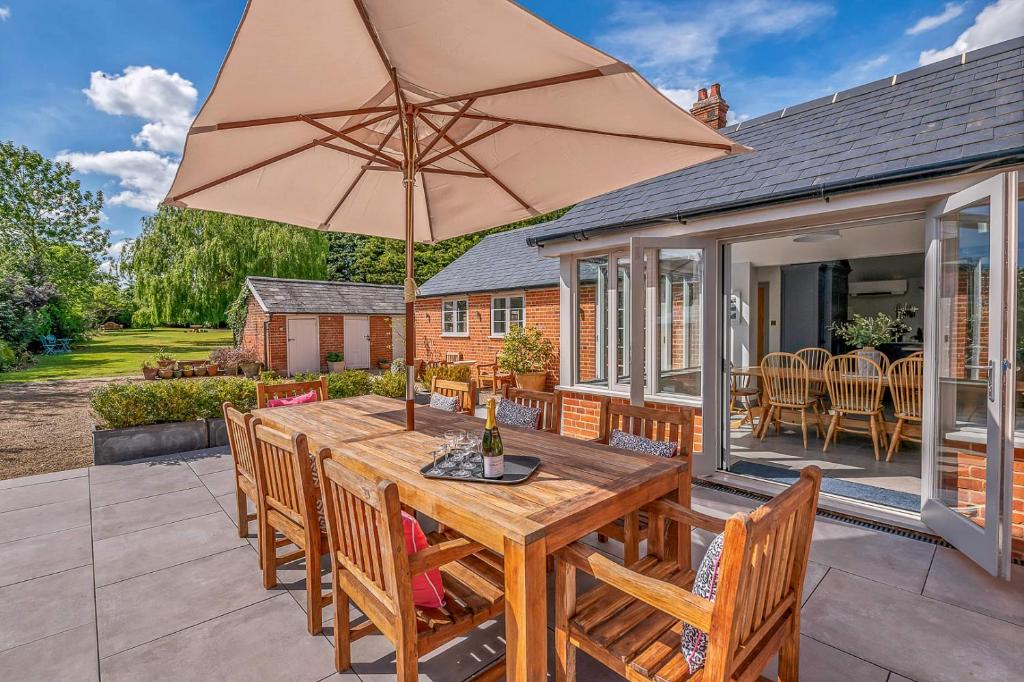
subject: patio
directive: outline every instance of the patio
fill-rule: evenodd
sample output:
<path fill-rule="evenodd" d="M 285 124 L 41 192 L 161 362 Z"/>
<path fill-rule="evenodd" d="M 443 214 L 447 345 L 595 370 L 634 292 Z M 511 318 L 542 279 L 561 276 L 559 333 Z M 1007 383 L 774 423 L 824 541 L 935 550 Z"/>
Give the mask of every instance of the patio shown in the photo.
<path fill-rule="evenodd" d="M 0 671 L 16 679 L 322 679 L 375 680 L 394 679 L 394 652 L 383 636 L 370 636 L 353 644 L 354 672 L 334 674 L 330 619 L 322 636 L 306 635 L 302 564 L 290 565 L 281 571 L 283 587 L 263 590 L 252 540 L 238 539 L 232 516 L 234 503 L 230 455 L 221 448 L 119 465 L 88 468 L 5 481 L 0 486 Z M 1016 566 L 1013 583 L 997 582 L 951 549 L 819 517 L 807 576 L 803 614 L 802 673 L 806 680 L 1017 680 L 1024 657 L 1024 571 Z M 503 651 L 504 626 L 496 620 L 424 658 L 421 668 L 423 680 L 469 680 Z M 720 515 L 751 507 L 753 500 L 699 487 L 694 489 L 695 509 Z M 605 669 L 580 654 L 581 680 L 615 679 Z M 589 540 L 603 551 L 618 552 L 619 545 Z"/>

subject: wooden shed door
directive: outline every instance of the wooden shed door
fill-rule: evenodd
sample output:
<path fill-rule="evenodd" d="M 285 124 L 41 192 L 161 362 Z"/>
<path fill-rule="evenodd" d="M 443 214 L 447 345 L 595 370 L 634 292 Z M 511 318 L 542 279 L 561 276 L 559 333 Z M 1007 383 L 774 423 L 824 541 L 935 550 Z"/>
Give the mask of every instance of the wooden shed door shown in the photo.
<path fill-rule="evenodd" d="M 287 321 L 287 345 L 288 373 L 291 375 L 308 372 L 320 372 L 319 330 L 318 319 L 314 317 L 289 317 Z"/>
<path fill-rule="evenodd" d="M 369 347 L 370 343 L 369 322 L 369 317 L 357 317 L 345 315 L 344 320 L 344 355 L 347 368 L 364 369 L 369 367 L 370 357 Z"/>

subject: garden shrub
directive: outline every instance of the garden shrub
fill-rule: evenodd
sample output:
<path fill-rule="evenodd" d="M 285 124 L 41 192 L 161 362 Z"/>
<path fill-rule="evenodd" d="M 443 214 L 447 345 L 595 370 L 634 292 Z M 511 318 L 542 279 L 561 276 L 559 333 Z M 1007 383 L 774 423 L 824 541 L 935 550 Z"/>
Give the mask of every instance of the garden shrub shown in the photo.
<path fill-rule="evenodd" d="M 469 382 L 471 375 L 471 367 L 468 365 L 451 365 L 447 366 L 429 367 L 423 370 L 422 375 L 422 382 L 428 389 L 432 383 L 432 379 L 436 377 L 440 380 L 447 380 L 461 382 Z"/>
<path fill-rule="evenodd" d="M 406 371 L 389 371 L 377 376 L 372 377 L 372 386 L 371 393 L 378 395 L 393 398 L 405 398 L 406 390 Z"/>
<path fill-rule="evenodd" d="M 0 371 L 5 371 L 11 369 L 17 365 L 17 355 L 14 349 L 7 342 L 0 338 Z"/>

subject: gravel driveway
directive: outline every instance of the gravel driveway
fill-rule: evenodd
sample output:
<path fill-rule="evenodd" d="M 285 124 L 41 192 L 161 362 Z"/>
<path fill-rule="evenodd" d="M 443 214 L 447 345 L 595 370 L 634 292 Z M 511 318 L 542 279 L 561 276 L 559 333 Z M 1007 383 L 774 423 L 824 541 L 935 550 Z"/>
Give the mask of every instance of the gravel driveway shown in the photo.
<path fill-rule="evenodd" d="M 83 379 L 62 381 L 0 384 L 0 479 L 52 472 L 87 466 L 92 463 L 91 434 L 93 423 L 88 402 L 91 390 L 113 379 Z"/>

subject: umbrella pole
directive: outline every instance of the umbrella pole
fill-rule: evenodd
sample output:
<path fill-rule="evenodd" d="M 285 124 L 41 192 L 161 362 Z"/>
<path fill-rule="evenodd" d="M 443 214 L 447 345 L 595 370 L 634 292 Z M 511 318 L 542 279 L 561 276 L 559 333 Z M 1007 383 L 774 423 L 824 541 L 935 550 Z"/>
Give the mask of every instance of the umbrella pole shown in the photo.
<path fill-rule="evenodd" d="M 407 376 L 406 383 L 406 430 L 411 431 L 415 429 L 415 376 L 416 372 L 415 349 L 415 300 L 416 294 L 414 252 L 414 190 L 415 168 L 413 137 L 413 120 L 411 112 L 404 112 L 405 123 L 403 133 L 405 138 L 403 146 L 404 164 L 404 173 L 403 182 L 405 193 L 405 301 L 406 313 L 405 356 Z"/>

